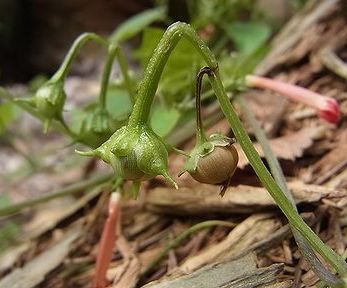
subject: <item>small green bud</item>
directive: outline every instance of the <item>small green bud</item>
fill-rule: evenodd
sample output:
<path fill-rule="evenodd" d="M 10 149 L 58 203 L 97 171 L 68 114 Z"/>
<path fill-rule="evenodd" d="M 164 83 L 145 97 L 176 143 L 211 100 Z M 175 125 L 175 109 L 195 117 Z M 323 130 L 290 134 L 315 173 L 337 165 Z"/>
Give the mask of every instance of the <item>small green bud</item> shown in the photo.
<path fill-rule="evenodd" d="M 51 121 L 54 120 L 62 121 L 62 117 L 63 107 L 65 102 L 66 96 L 64 89 L 64 82 L 59 80 L 53 80 L 49 80 L 39 88 L 34 96 L 28 99 L 15 99 L 19 102 L 24 102 L 30 105 L 37 110 L 38 113 L 45 119 L 44 126 L 44 131 L 47 132 L 49 126 Z"/>
<path fill-rule="evenodd" d="M 119 128 L 121 124 L 113 119 L 106 109 L 101 108 L 98 104 L 97 107 L 94 106 L 92 111 L 88 112 L 82 123 L 80 130 L 78 134 L 78 141 L 84 143 L 93 148 L 95 148 L 99 146 L 107 140 L 117 128 Z"/>
<path fill-rule="evenodd" d="M 35 105 L 37 110 L 42 116 L 46 118 L 44 125 L 44 131 L 47 132 L 51 121 L 54 120 L 62 121 L 62 117 L 63 107 L 65 102 L 66 96 L 64 89 L 64 81 L 56 81 L 48 80 L 44 85 L 39 88 L 34 97 L 35 101 Z"/>
<path fill-rule="evenodd" d="M 44 85 L 40 87 L 36 93 L 35 98 L 36 107 L 39 112 L 44 116 L 48 118 L 56 119 L 57 120 L 61 120 L 61 117 L 66 96 L 64 89 L 64 81 L 54 81 L 48 80 Z"/>
<path fill-rule="evenodd" d="M 140 181 L 150 179 L 158 175 L 161 175 L 174 186 L 177 188 L 177 185 L 168 173 L 168 153 L 165 145 L 162 139 L 147 125 L 139 125 L 135 127 L 124 126 L 116 131 L 106 142 L 94 150 L 87 152 L 77 152 L 82 155 L 99 157 L 105 162 L 112 166 L 116 174 L 128 180 Z"/>
<path fill-rule="evenodd" d="M 227 184 L 237 168 L 238 158 L 238 154 L 234 146 L 232 145 L 234 141 L 227 137 L 216 134 L 210 136 L 209 141 L 195 147 L 190 154 L 180 175 L 187 171 L 194 179 L 202 183 L 213 184 Z"/>

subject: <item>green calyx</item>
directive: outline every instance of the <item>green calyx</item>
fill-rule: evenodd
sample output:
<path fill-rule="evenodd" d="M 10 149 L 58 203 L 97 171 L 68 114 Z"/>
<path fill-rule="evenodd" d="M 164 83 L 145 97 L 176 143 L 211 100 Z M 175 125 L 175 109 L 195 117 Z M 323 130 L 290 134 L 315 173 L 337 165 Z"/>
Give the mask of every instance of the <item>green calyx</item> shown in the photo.
<path fill-rule="evenodd" d="M 59 80 L 53 80 L 51 79 L 44 84 L 39 88 L 34 96 L 28 99 L 16 99 L 15 102 L 24 102 L 32 106 L 44 119 L 44 132 L 48 132 L 47 131 L 52 120 L 63 122 L 62 111 L 63 113 L 63 107 L 65 102 L 66 96 L 64 89 L 64 82 Z"/>
<path fill-rule="evenodd" d="M 168 175 L 168 152 L 162 139 L 157 135 L 153 131 L 148 125 L 143 124 L 135 127 L 124 126 L 116 131 L 109 139 L 96 149 L 88 152 L 81 152 L 77 151 L 79 154 L 87 156 L 96 156 L 112 166 L 116 174 L 127 180 L 141 181 L 153 178 L 158 175 L 161 175 L 177 189 L 177 185 L 173 179 Z"/>
<path fill-rule="evenodd" d="M 62 120 L 61 119 L 63 108 L 65 102 L 66 96 L 64 89 L 64 81 L 48 81 L 38 90 L 35 96 L 35 102 L 37 110 L 44 116 L 58 120 Z"/>
<path fill-rule="evenodd" d="M 196 171 L 198 164 L 200 158 L 205 157 L 210 154 L 214 151 L 216 147 L 226 147 L 234 143 L 234 140 L 223 135 L 217 133 L 215 134 L 210 135 L 208 140 L 201 143 L 197 142 L 196 146 L 194 148 L 189 155 L 189 156 L 185 164 L 181 173 L 179 174 L 181 175 L 186 172 L 190 173 L 194 173 Z"/>

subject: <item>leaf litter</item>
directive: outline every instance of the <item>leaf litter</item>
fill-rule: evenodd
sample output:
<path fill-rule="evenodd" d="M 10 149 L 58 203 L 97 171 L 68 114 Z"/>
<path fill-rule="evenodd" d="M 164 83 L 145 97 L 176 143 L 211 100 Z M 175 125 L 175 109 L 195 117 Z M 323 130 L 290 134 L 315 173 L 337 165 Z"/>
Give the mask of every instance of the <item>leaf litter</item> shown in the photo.
<path fill-rule="evenodd" d="M 250 283 L 257 281 L 259 287 L 298 287 L 314 287 L 318 280 L 298 252 L 286 222 L 264 189 L 254 184 L 247 169 L 248 163 L 244 158 L 240 163 L 237 175 L 244 175 L 241 185 L 229 186 L 223 199 L 218 196 L 219 187 L 197 184 L 187 177 L 180 182 L 182 188 L 177 191 L 167 187 L 158 179 L 150 182 L 141 192 L 138 201 L 122 201 L 122 235 L 116 243 L 112 263 L 108 271 L 109 287 L 149 287 L 158 288 L 189 287 L 256 287 Z M 347 235 L 346 207 L 347 203 L 347 186 L 345 134 L 346 124 L 344 117 L 337 128 L 326 125 L 309 113 L 302 113 L 304 107 L 293 103 L 284 103 L 279 114 L 277 96 L 266 92 L 257 92 L 256 96 L 266 101 L 266 114 L 257 115 L 270 138 L 271 146 L 282 164 L 291 163 L 294 172 L 287 176 L 290 188 L 304 218 L 325 242 L 341 254 L 345 254 L 346 246 L 343 240 Z M 99 186 L 92 189 L 84 189 L 77 198 L 71 197 L 71 202 L 58 201 L 55 205 L 63 205 L 53 213 L 37 212 L 36 216 L 30 211 L 25 211 L 23 215 L 30 219 L 25 236 L 19 244 L 1 255 L 1 274 L 0 287 L 90 287 L 101 229 L 105 218 L 109 190 Z M 341 25 L 341 17 L 330 17 L 336 13 L 336 1 L 327 8 L 317 5 L 315 10 L 308 11 L 311 20 L 308 24 L 300 14 L 294 18 L 278 39 L 289 38 L 284 42 L 274 39 L 275 46 L 271 55 L 281 52 L 281 58 L 269 56 L 259 65 L 258 70 L 275 78 L 286 79 L 304 86 L 312 86 L 320 92 L 333 93 L 343 107 L 346 103 L 346 97 L 341 96 L 347 88 L 346 81 L 334 75 L 313 61 L 324 42 L 334 37 L 332 32 L 347 27 Z M 191 235 L 184 240 L 161 261 L 150 275 L 142 276 L 146 268 L 171 240 L 190 227 L 200 222 L 215 219 L 236 223 L 236 227 L 213 227 Z M 53 187 L 73 181 L 72 177 L 52 177 Z M 181 157 L 173 155 L 170 162 L 175 161 L 170 170 L 177 172 Z M 253 110 L 262 111 L 262 104 L 249 97 Z M 292 31 L 293 27 L 301 27 L 303 31 L 290 37 L 286 31 Z M 222 119 L 218 124 L 221 131 L 230 132 Z M 74 174 L 83 175 L 83 166 Z M 192 147 L 192 142 L 186 142 L 185 148 Z M 23 178 L 21 188 L 28 182 Z M 342 47 L 337 53 L 346 53 Z M 40 209 L 50 207 L 43 203 Z M 36 192 L 34 183 L 30 190 Z M 318 30 L 321 37 L 314 37 Z M 6 182 L 6 187 L 12 186 Z"/>

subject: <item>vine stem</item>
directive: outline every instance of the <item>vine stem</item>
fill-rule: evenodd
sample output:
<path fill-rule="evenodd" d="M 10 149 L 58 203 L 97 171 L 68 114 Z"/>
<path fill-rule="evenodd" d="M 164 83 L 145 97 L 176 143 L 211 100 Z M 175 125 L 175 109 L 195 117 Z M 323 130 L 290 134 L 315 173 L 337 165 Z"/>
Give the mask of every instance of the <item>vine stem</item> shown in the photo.
<path fill-rule="evenodd" d="M 106 47 L 108 46 L 108 41 L 100 36 L 94 33 L 87 33 L 89 32 L 81 34 L 77 39 L 76 39 L 71 47 L 68 52 L 63 62 L 51 79 L 55 81 L 60 80 L 64 80 L 70 70 L 72 63 L 76 57 L 78 53 L 84 44 L 89 41 L 94 41 Z"/>
<path fill-rule="evenodd" d="M 101 108 L 106 109 L 106 102 L 107 90 L 109 83 L 110 76 L 115 57 L 117 58 L 121 72 L 123 76 L 125 85 L 129 95 L 130 100 L 134 105 L 135 99 L 135 93 L 133 89 L 131 79 L 128 73 L 128 66 L 125 57 L 120 48 L 117 44 L 113 44 L 111 43 L 108 48 L 107 58 L 103 72 L 101 83 L 100 96 L 99 94 L 100 104 Z"/>
<path fill-rule="evenodd" d="M 290 224 L 294 226 L 315 250 L 327 261 L 332 265 L 341 276 L 346 276 L 347 272 L 347 266 L 343 259 L 338 255 L 319 238 L 304 221 L 297 212 L 262 162 L 241 122 L 238 117 L 227 96 L 218 71 L 218 65 L 215 57 L 209 49 L 188 24 L 178 22 L 171 25 L 164 34 L 153 54 L 146 69 L 143 80 L 140 85 L 139 92 L 133 111 L 129 118 L 128 126 L 135 127 L 139 125 L 148 123 L 149 114 L 151 106 L 160 78 L 169 55 L 182 37 L 186 38 L 197 50 L 214 73 L 209 74 L 210 82 L 220 104 L 222 110 L 243 150 L 260 180 L 287 218 Z"/>
<path fill-rule="evenodd" d="M 250 109 L 249 109 L 247 101 L 241 97 L 235 97 L 245 115 L 247 120 L 253 129 L 255 136 L 262 148 L 271 172 L 274 178 L 295 210 L 297 211 L 296 204 L 287 184 L 286 180 L 278 160 L 272 149 L 264 131 Z M 297 231 L 293 225 L 290 225 L 293 235 L 300 250 L 303 256 L 311 266 L 313 270 L 319 278 L 333 288 L 343 287 L 343 282 L 328 270 L 319 259 L 312 248 L 303 236 Z"/>
<path fill-rule="evenodd" d="M 346 276 L 347 272 L 347 266 L 344 260 L 338 255 L 320 239 L 304 221 L 301 217 L 278 185 L 262 162 L 242 124 L 232 106 L 227 96 L 219 75 L 218 71 L 216 71 L 211 75 L 209 76 L 210 82 L 220 104 L 223 112 L 229 123 L 230 124 L 236 138 L 240 144 L 251 165 L 265 188 L 266 188 L 279 207 L 285 215 L 291 225 L 297 229 L 300 233 L 319 254 L 334 267 L 341 276 Z"/>
<path fill-rule="evenodd" d="M 112 69 L 113 64 L 115 57 L 119 50 L 119 49 L 118 45 L 110 44 L 108 48 L 107 55 L 107 57 L 102 76 L 100 92 L 99 97 L 99 102 L 102 109 L 106 109 L 106 101 L 107 89 L 109 82 L 109 80 Z"/>
<path fill-rule="evenodd" d="M 123 76 L 124 82 L 125 85 L 128 91 L 130 100 L 133 105 L 135 102 L 136 97 L 135 96 L 135 92 L 133 87 L 134 85 L 128 72 L 129 71 L 129 67 L 128 65 L 125 57 L 124 54 L 121 49 L 118 49 L 117 52 L 117 57 L 120 69 Z"/>
<path fill-rule="evenodd" d="M 137 98 L 128 123 L 129 127 L 136 127 L 140 123 L 146 124 L 148 121 L 151 105 L 164 67 L 170 54 L 182 37 L 188 40 L 198 51 L 211 69 L 216 69 L 218 66 L 216 58 L 209 49 L 199 37 L 191 26 L 188 24 L 180 22 L 176 22 L 167 29 L 160 41 L 151 58 L 144 74 L 143 80 L 140 84 Z"/>

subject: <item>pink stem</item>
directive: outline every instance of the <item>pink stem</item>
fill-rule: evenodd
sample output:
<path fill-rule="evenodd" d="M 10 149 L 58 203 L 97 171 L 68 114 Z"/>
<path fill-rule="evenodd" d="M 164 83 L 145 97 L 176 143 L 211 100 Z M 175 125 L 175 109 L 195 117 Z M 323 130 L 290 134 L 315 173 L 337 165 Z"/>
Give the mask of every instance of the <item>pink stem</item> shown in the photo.
<path fill-rule="evenodd" d="M 106 287 L 107 283 L 106 275 L 107 271 L 112 259 L 114 245 L 117 238 L 117 223 L 119 218 L 120 210 L 119 206 L 120 196 L 119 192 L 112 192 L 109 203 L 108 216 L 105 223 L 102 234 L 100 242 L 99 251 L 97 256 L 96 265 L 96 269 L 93 288 L 102 288 Z"/>

